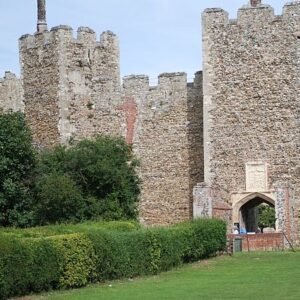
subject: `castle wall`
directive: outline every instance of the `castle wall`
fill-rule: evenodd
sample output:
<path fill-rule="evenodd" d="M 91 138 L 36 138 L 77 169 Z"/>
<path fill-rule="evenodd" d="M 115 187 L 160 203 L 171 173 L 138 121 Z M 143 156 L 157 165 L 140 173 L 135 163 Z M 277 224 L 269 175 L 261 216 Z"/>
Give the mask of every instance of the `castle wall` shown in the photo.
<path fill-rule="evenodd" d="M 21 81 L 13 73 L 9 72 L 5 72 L 5 74 L 4 78 L 0 78 L 0 110 L 7 111 L 11 110 L 14 111 L 24 111 L 23 94 L 23 90 Z"/>
<path fill-rule="evenodd" d="M 32 130 L 35 144 L 41 148 L 48 148 L 60 143 L 66 144 L 101 134 L 124 137 L 128 143 L 133 145 L 134 152 L 141 162 L 139 173 L 142 181 L 142 192 L 140 204 L 140 215 L 145 224 L 167 224 L 192 218 L 192 188 L 198 181 L 203 181 L 202 100 L 202 72 L 196 73 L 195 82 L 188 85 L 185 73 L 160 74 L 158 87 L 150 87 L 148 76 L 130 76 L 125 78 L 123 90 L 120 85 L 119 54 L 119 40 L 111 31 L 103 32 L 98 42 L 94 31 L 86 27 L 80 27 L 75 38 L 71 27 L 59 26 L 38 34 L 22 36 L 20 40 L 20 51 L 25 98 L 27 121 Z"/>
<path fill-rule="evenodd" d="M 195 78 L 193 83 L 188 83 L 187 97 L 188 109 L 188 131 L 189 152 L 190 174 L 190 193 L 192 198 L 192 190 L 195 185 L 200 182 L 204 182 L 204 158 L 203 135 L 203 76 L 202 71 L 195 74 Z"/>
<path fill-rule="evenodd" d="M 247 190 L 245 177 L 247 162 L 260 162 L 267 167 L 267 181 L 265 189 L 271 191 L 277 186 L 289 185 L 293 193 L 294 204 L 290 204 L 291 219 L 296 223 L 291 233 L 299 232 L 298 216 L 300 207 L 300 194 L 299 159 L 300 155 L 299 138 L 300 101 L 299 96 L 299 60 L 300 5 L 298 1 L 285 6 L 283 16 L 275 16 L 272 8 L 266 5 L 261 5 L 254 7 L 245 6 L 238 11 L 238 20 L 228 20 L 228 13 L 220 9 L 208 9 L 203 14 L 204 79 L 204 135 L 205 183 L 215 189 L 225 191 L 227 195 L 224 200 L 230 203 L 230 194 Z M 254 166 L 259 173 L 258 166 Z M 257 182 L 261 189 L 261 183 Z"/>
<path fill-rule="evenodd" d="M 166 73 L 159 76 L 159 83 L 157 87 L 149 87 L 149 80 L 147 76 L 129 76 L 124 79 L 124 95 L 127 111 L 127 131 L 126 138 L 128 142 L 132 142 L 134 151 L 141 161 L 141 166 L 139 171 L 142 182 L 142 189 L 140 205 L 140 218 L 144 224 L 168 224 L 192 218 L 192 189 L 195 183 L 203 179 L 202 137 L 201 133 L 202 123 L 201 115 L 202 99 L 202 74 L 196 74 L 195 83 L 188 86 L 185 73 Z"/>

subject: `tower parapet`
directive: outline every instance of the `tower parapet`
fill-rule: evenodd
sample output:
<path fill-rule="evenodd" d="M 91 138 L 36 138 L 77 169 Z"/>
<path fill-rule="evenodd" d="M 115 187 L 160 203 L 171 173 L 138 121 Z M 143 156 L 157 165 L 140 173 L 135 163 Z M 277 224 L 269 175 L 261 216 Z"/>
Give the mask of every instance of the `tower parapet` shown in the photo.
<path fill-rule="evenodd" d="M 283 20 L 287 23 L 289 24 L 290 28 L 292 28 L 295 30 L 299 31 L 300 29 L 300 1 L 294 1 L 286 4 L 283 8 Z"/>
<path fill-rule="evenodd" d="M 229 20 L 229 16 L 228 12 L 220 8 L 209 8 L 205 10 L 202 15 L 202 19 L 203 29 L 206 34 L 210 31 L 213 32 L 224 26 L 229 25 L 234 25 L 256 27 L 258 31 L 261 26 L 267 26 L 275 21 L 284 21 L 294 28 L 299 28 L 300 18 L 300 1 L 293 1 L 288 3 L 284 5 L 282 15 L 275 16 L 273 7 L 269 5 L 261 3 L 261 1 L 255 1 L 255 0 L 250 3 L 242 6 L 238 11 L 237 19 Z"/>
<path fill-rule="evenodd" d="M 44 31 L 34 35 L 25 35 L 20 38 L 20 51 L 21 69 L 24 87 L 26 110 L 27 115 L 31 116 L 28 121 L 33 131 L 36 144 L 42 147 L 47 147 L 59 143 L 67 143 L 70 139 L 92 135 L 95 130 L 94 115 L 87 107 L 96 105 L 96 109 L 100 109 L 100 103 L 119 100 L 113 100 L 120 91 L 119 45 L 117 37 L 110 31 L 102 33 L 100 40 L 96 40 L 96 33 L 88 27 L 79 27 L 75 38 L 72 28 L 64 25 L 53 27 L 50 31 Z M 78 127 L 79 123 L 83 123 L 83 128 Z M 44 117 L 49 114 L 49 118 Z"/>
<path fill-rule="evenodd" d="M 274 10 L 271 6 L 263 4 L 257 4 L 255 5 L 246 5 L 239 9 L 238 12 L 238 16 L 237 21 L 238 25 L 243 26 L 252 26 L 257 27 L 258 31 L 261 26 L 268 26 L 267 24 L 272 22 L 275 19 Z"/>
<path fill-rule="evenodd" d="M 205 9 L 203 13 L 202 14 L 202 22 L 203 28 L 205 31 L 215 26 L 223 26 L 228 24 L 229 22 L 229 13 L 224 10 L 220 8 L 208 8 L 210 9 Z"/>

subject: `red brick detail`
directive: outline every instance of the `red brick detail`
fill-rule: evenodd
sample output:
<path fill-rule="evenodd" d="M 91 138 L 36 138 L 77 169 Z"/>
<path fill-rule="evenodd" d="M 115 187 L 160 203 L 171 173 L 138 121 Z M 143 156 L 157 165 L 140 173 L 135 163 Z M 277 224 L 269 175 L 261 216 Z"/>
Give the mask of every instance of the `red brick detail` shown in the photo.
<path fill-rule="evenodd" d="M 292 233 L 291 230 L 290 207 L 290 193 L 289 188 L 286 188 L 285 191 L 285 232 L 289 240 L 291 240 Z"/>
<path fill-rule="evenodd" d="M 284 249 L 284 237 L 282 233 L 267 233 L 263 234 L 256 234 L 242 235 L 228 234 L 227 237 L 230 241 L 237 237 L 242 239 L 242 250 L 243 252 L 252 251 L 265 251 L 280 250 Z"/>
<path fill-rule="evenodd" d="M 134 133 L 136 120 L 137 118 L 137 105 L 134 98 L 132 97 L 124 97 L 124 103 L 118 107 L 119 109 L 124 111 L 125 112 L 126 124 L 127 131 L 126 132 L 126 141 L 128 144 L 132 144 L 133 142 Z"/>
<path fill-rule="evenodd" d="M 232 218 L 232 210 L 231 206 L 228 203 L 224 202 L 218 201 L 213 204 L 213 216 L 214 218 L 218 218 L 224 220 L 228 222 L 230 222 Z"/>

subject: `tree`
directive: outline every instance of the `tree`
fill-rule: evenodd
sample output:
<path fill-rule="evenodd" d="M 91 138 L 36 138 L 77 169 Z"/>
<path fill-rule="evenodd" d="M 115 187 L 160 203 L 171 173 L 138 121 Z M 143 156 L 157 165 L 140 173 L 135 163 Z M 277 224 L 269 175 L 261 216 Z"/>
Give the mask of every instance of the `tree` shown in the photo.
<path fill-rule="evenodd" d="M 258 208 L 258 217 L 259 215 L 258 223 L 259 227 L 263 229 L 263 228 L 270 227 L 275 229 L 276 218 L 275 217 L 275 208 L 263 203 Z"/>
<path fill-rule="evenodd" d="M 35 166 L 35 152 L 33 146 L 30 132 L 25 123 L 24 114 L 11 112 L 4 114 L 0 114 L 0 226 L 9 226 L 13 225 L 18 226 L 26 226 L 30 224 L 31 216 L 32 214 L 30 210 L 30 191 L 29 193 L 30 178 Z"/>
<path fill-rule="evenodd" d="M 37 204 L 37 216 L 44 214 L 43 210 L 46 205 L 51 215 L 48 220 L 49 222 L 75 220 L 79 218 L 90 219 L 103 219 L 107 220 L 126 219 L 135 219 L 137 216 L 137 204 L 140 191 L 138 177 L 135 171 L 137 165 L 137 161 L 132 154 L 131 148 L 123 139 L 104 136 L 100 136 L 93 140 L 84 140 L 71 147 L 57 146 L 55 149 L 42 153 L 39 160 L 37 172 Z M 62 209 L 63 205 L 57 205 L 60 201 L 64 203 L 72 203 L 73 194 L 62 191 L 65 189 L 71 189 L 71 185 L 76 191 L 76 199 L 80 213 L 74 209 L 69 211 L 67 215 L 58 210 Z M 55 195 L 55 190 L 64 195 L 63 199 L 58 195 L 55 197 L 51 197 L 52 190 Z M 61 186 L 59 178 L 64 178 L 66 186 Z M 84 206 L 80 204 L 79 192 L 84 202 Z"/>

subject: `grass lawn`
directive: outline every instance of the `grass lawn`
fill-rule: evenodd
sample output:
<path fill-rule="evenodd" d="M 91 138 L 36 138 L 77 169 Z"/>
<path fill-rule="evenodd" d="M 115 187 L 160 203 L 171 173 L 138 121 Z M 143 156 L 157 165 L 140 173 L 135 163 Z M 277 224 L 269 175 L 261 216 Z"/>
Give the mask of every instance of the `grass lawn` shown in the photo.
<path fill-rule="evenodd" d="M 190 300 L 203 299 L 279 299 L 283 300 L 292 299 L 300 299 L 300 252 L 295 253 L 289 252 L 273 252 L 271 253 L 261 253 L 239 254 L 232 257 L 221 257 L 185 266 L 181 268 L 155 276 L 130 280 L 117 281 L 109 282 L 104 284 L 92 285 L 83 289 L 51 293 L 40 296 L 35 296 L 22 298 L 28 300 L 109 300 L 145 300 L 176 299 Z"/>

